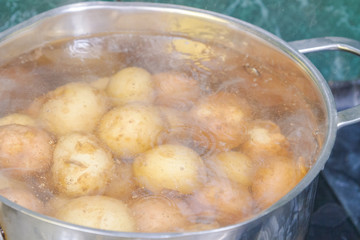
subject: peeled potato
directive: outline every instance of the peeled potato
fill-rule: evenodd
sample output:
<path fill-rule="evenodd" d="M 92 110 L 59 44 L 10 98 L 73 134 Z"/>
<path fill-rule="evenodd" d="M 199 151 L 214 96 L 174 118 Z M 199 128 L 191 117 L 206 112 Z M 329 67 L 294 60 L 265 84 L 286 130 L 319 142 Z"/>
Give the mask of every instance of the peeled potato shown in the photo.
<path fill-rule="evenodd" d="M 248 132 L 249 138 L 242 146 L 242 151 L 255 159 L 262 159 L 270 156 L 285 155 L 285 156 L 289 154 L 289 143 L 286 138 L 281 132 L 279 127 L 274 123 L 270 121 L 263 121 L 259 120 L 253 122 L 250 127 Z"/>
<path fill-rule="evenodd" d="M 296 164 L 294 163 L 293 159 L 282 157 L 268 161 L 266 165 L 258 169 L 254 177 L 254 181 L 252 186 L 252 190 L 254 198 L 261 208 L 266 208 L 270 206 L 281 198 L 297 185 L 304 175 L 302 171 L 298 169 Z"/>
<path fill-rule="evenodd" d="M 105 114 L 99 122 L 97 134 L 102 141 L 119 157 L 130 158 L 155 146 L 159 135 L 163 128 L 163 120 L 160 115 L 160 114 L 156 108 L 151 106 L 139 104 L 129 104 L 124 106 L 115 108 Z"/>
<path fill-rule="evenodd" d="M 188 108 L 195 104 L 193 103 L 200 97 L 200 89 L 198 81 L 182 73 L 176 72 L 165 72 L 163 73 L 158 73 L 153 76 L 156 92 L 156 96 L 155 103 L 161 105 L 165 106 L 183 108 Z"/>
<path fill-rule="evenodd" d="M 191 199 L 190 205 L 196 214 L 200 217 L 209 221 L 217 220 L 220 224 L 225 225 L 243 220 L 251 215 L 253 208 L 253 200 L 250 192 L 248 188 L 231 182 L 226 179 L 213 177 L 207 184 L 194 194 L 194 195 Z"/>
<path fill-rule="evenodd" d="M 204 165 L 200 156 L 193 150 L 187 147 L 181 145 L 165 144 L 156 147 L 135 158 L 133 165 L 133 170 L 137 183 L 153 192 L 159 192 L 164 189 L 174 190 L 184 194 L 188 194 L 200 187 L 203 175 Z"/>
<path fill-rule="evenodd" d="M 134 102 L 140 102 L 151 103 L 154 98 L 154 92 L 153 81 L 151 77 L 151 74 L 144 69 L 136 67 L 129 67 L 123 69 L 114 75 L 110 77 L 109 81 L 106 88 L 106 91 L 109 96 L 112 97 L 114 103 L 118 105 Z"/>
<path fill-rule="evenodd" d="M 104 193 L 104 195 L 105 195 L 125 201 L 126 201 L 131 198 L 131 194 L 135 189 L 135 183 L 132 170 L 132 164 L 127 162 L 121 161 L 117 161 L 115 165 L 115 170 L 112 176 L 111 175 L 111 180 Z"/>
<path fill-rule="evenodd" d="M 230 149 L 236 147 L 245 141 L 247 136 L 246 132 L 247 130 L 249 119 L 251 119 L 251 111 L 249 106 L 244 99 L 239 98 L 237 95 L 225 92 L 219 92 L 212 95 L 202 98 L 195 107 L 191 109 L 190 113 L 197 124 L 213 134 L 217 142 L 216 146 L 220 149 Z"/>
<path fill-rule="evenodd" d="M 106 230 L 129 232 L 135 231 L 135 221 L 128 207 L 122 201 L 112 198 L 104 196 L 86 196 L 74 199 L 61 206 L 55 213 L 55 217 L 61 220 L 79 225 Z"/>
<path fill-rule="evenodd" d="M 30 126 L 35 126 L 35 120 L 29 116 L 25 114 L 15 113 L 8 115 L 1 118 L 0 119 L 0 126 L 2 126 L 12 124 L 16 124 Z"/>
<path fill-rule="evenodd" d="M 185 217 L 180 210 L 173 201 L 165 197 L 159 195 L 157 196 L 151 196 L 135 200 L 135 202 L 131 204 L 131 209 L 135 219 L 138 231 L 143 232 L 167 232 L 182 231 L 187 224 L 188 223 Z"/>
<path fill-rule="evenodd" d="M 73 132 L 92 132 L 101 116 L 108 110 L 108 103 L 104 95 L 98 90 L 85 83 L 71 83 L 60 87 L 50 93 L 48 98 L 42 106 L 39 115 L 39 120 L 44 127 L 50 131 L 58 135 L 64 135 Z"/>
<path fill-rule="evenodd" d="M 255 171 L 256 166 L 254 162 L 247 156 L 242 153 L 234 151 L 227 152 L 223 152 L 216 154 L 209 159 L 208 163 L 213 170 L 221 177 L 228 178 L 234 182 L 241 184 L 245 186 L 250 186 L 253 180 L 253 176 Z"/>
<path fill-rule="evenodd" d="M 46 171 L 51 165 L 54 141 L 50 135 L 43 130 L 34 127 L 14 124 L 0 127 L 0 167 L 16 175 L 27 175 Z"/>
<path fill-rule="evenodd" d="M 51 169 L 52 177 L 52 181 L 57 191 L 61 194 L 65 196 L 73 197 L 91 194 L 96 194 L 102 191 L 110 181 L 114 168 L 114 162 L 110 153 L 104 148 L 100 144 L 94 136 L 76 133 L 73 133 L 68 135 L 61 137 L 56 145 L 54 152 L 53 163 Z"/>
<path fill-rule="evenodd" d="M 0 195 L 12 201 L 21 206 L 36 212 L 40 212 L 40 213 L 44 211 L 44 205 L 42 201 L 35 196 L 35 195 L 25 188 L 5 188 L 0 190 Z"/>

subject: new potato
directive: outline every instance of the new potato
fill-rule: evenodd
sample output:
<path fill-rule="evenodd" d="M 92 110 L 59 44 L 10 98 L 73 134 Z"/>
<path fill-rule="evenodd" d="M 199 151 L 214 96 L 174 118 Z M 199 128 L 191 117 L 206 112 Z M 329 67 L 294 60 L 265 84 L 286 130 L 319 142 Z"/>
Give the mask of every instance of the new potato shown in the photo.
<path fill-rule="evenodd" d="M 145 105 L 137 103 L 133 103 L 112 109 L 103 116 L 100 121 L 98 126 L 97 133 L 99 137 L 117 156 L 125 158 L 131 158 L 140 153 L 144 152 L 153 147 L 156 146 L 158 136 L 164 128 L 163 124 L 164 124 L 159 112 L 155 107 L 149 105 Z"/>
<path fill-rule="evenodd" d="M 168 189 L 177 191 L 183 194 L 189 194 L 200 187 L 202 181 L 203 181 L 205 166 L 200 156 L 192 149 L 181 145 L 165 144 L 156 147 L 135 158 L 133 165 L 133 170 L 135 178 L 139 185 L 144 187 L 153 192 L 159 192 L 164 189 Z"/>
<path fill-rule="evenodd" d="M 115 231 L 128 232 L 132 232 L 136 230 L 135 221 L 127 205 L 121 201 L 116 199 L 104 196 L 84 196 L 69 201 L 63 205 L 56 211 L 55 215 L 58 219 L 72 223 L 89 227 Z"/>
<path fill-rule="evenodd" d="M 72 197 L 101 193 L 105 187 L 110 181 L 115 165 L 111 155 L 98 141 L 95 136 L 77 133 L 70 134 L 60 138 L 54 150 L 53 163 L 51 170 L 52 176 L 52 181 L 57 191 L 62 195 Z"/>

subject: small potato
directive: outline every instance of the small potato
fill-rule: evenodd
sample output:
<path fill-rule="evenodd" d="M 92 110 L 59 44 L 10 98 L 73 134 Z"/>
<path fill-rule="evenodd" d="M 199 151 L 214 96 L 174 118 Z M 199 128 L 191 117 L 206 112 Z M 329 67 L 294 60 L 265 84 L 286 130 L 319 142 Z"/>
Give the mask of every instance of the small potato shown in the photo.
<path fill-rule="evenodd" d="M 49 97 L 42 106 L 40 110 L 39 117 L 40 123 L 47 129 L 57 135 L 64 135 L 73 132 L 92 132 L 101 116 L 108 110 L 108 102 L 104 95 L 98 90 L 85 83 L 69 83 L 71 84 L 64 85 L 49 93 Z"/>
<path fill-rule="evenodd" d="M 61 220 L 75 224 L 89 227 L 115 231 L 132 232 L 136 230 L 135 221 L 129 209 L 126 204 L 119 200 L 104 196 L 85 196 L 71 200 L 58 209 L 55 213 L 55 217 Z"/>
<path fill-rule="evenodd" d="M 243 220 L 249 217 L 253 212 L 253 199 L 248 188 L 231 182 L 226 179 L 214 177 L 203 187 L 190 198 L 190 205 L 199 218 L 207 219 L 211 221 L 217 220 L 222 226 Z"/>
<path fill-rule="evenodd" d="M 0 190 L 0 195 L 10 200 L 23 207 L 31 210 L 37 212 L 42 213 L 44 210 L 44 203 L 28 190 L 25 188 L 5 188 Z"/>
<path fill-rule="evenodd" d="M 135 200 L 130 207 L 134 216 L 136 223 L 138 231 L 143 232 L 147 232 L 151 233 L 156 232 L 176 232 L 183 231 L 183 229 L 188 223 L 185 217 L 177 206 L 175 202 L 165 197 L 158 195 L 154 196 L 151 196 Z"/>
<path fill-rule="evenodd" d="M 153 81 L 150 73 L 144 69 L 136 67 L 129 67 L 123 69 L 114 75 L 110 77 L 110 79 L 106 89 L 107 94 L 112 97 L 113 101 L 116 105 L 121 105 L 133 102 L 140 102 L 151 103 L 154 98 L 154 92 Z"/>
<path fill-rule="evenodd" d="M 55 211 L 62 208 L 62 206 L 63 206 L 71 200 L 73 199 L 67 197 L 54 195 L 52 198 L 45 203 L 45 209 L 44 213 L 47 215 L 51 216 L 54 215 Z"/>
<path fill-rule="evenodd" d="M 98 193 L 104 191 L 105 186 L 109 183 L 114 169 L 114 162 L 110 153 L 104 148 L 100 144 L 94 136 L 76 133 L 74 133 L 61 137 L 55 147 L 53 158 L 53 164 L 51 168 L 52 178 L 53 185 L 60 194 L 69 197 L 73 197 Z"/>
<path fill-rule="evenodd" d="M 159 192 L 164 189 L 168 189 L 178 191 L 183 194 L 188 194 L 199 188 L 204 176 L 204 164 L 200 156 L 192 149 L 181 145 L 165 144 L 156 147 L 135 158 L 133 165 L 133 170 L 137 183 L 153 192 Z"/>
<path fill-rule="evenodd" d="M 267 164 L 257 170 L 254 177 L 254 181 L 252 186 L 252 190 L 254 198 L 259 205 L 263 209 L 269 207 L 285 195 L 292 189 L 293 189 L 302 178 L 304 176 L 304 172 L 297 168 L 297 166 L 293 160 L 285 157 L 279 157 L 267 162 Z"/>
<path fill-rule="evenodd" d="M 250 186 L 253 180 L 253 176 L 256 168 L 256 164 L 247 156 L 242 153 L 234 151 L 227 152 L 223 152 L 216 154 L 209 159 L 208 163 L 212 169 L 216 172 L 218 176 L 228 178 L 232 181 L 243 185 L 244 186 Z"/>
<path fill-rule="evenodd" d="M 0 120 L 0 126 L 8 125 L 12 124 L 16 124 L 30 126 L 35 126 L 35 120 L 29 116 L 24 114 L 16 113 L 1 117 Z"/>
<path fill-rule="evenodd" d="M 156 104 L 170 107 L 183 108 L 187 109 L 193 106 L 195 101 L 200 97 L 200 91 L 199 82 L 192 78 L 185 75 L 185 74 L 177 72 L 165 72 L 163 73 L 158 73 L 153 76 L 156 92 L 156 97 L 155 102 Z"/>
<path fill-rule="evenodd" d="M 131 194 L 135 189 L 135 183 L 132 170 L 132 164 L 127 162 L 121 161 L 116 161 L 114 174 L 112 175 L 111 180 L 104 193 L 104 195 L 119 199 L 123 201 L 127 201 L 131 198 Z"/>
<path fill-rule="evenodd" d="M 28 175 L 46 171 L 51 165 L 54 141 L 50 135 L 43 130 L 34 127 L 14 124 L 0 127 L 0 168 L 6 169 L 11 173 L 17 176 Z"/>
<path fill-rule="evenodd" d="M 286 138 L 281 132 L 279 127 L 274 123 L 270 121 L 257 120 L 252 123 L 248 131 L 249 139 L 243 144 L 241 148 L 243 152 L 255 159 L 265 159 L 269 156 L 276 156 L 281 155 L 285 156 L 289 155 L 289 143 Z"/>
<path fill-rule="evenodd" d="M 157 109 L 153 107 L 136 103 L 137 104 L 131 104 L 115 108 L 105 114 L 99 122 L 97 134 L 102 141 L 118 156 L 124 158 L 131 158 L 155 146 L 159 135 L 163 129 L 163 125 L 164 123 Z"/>
<path fill-rule="evenodd" d="M 234 94 L 225 92 L 219 92 L 212 95 L 202 98 L 195 107 L 191 109 L 190 114 L 198 126 L 206 129 L 212 133 L 217 142 L 217 146 L 219 149 L 226 150 L 236 147 L 245 141 L 247 137 L 247 129 L 249 121 L 251 118 L 251 111 L 249 106 L 245 100 L 240 98 Z"/>

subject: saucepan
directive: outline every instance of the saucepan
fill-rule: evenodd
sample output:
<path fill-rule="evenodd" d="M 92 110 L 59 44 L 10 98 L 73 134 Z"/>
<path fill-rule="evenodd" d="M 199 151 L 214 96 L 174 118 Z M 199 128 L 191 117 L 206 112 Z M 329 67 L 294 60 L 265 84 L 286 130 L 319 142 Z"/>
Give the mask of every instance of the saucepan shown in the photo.
<path fill-rule="evenodd" d="M 2 76 L 0 89 L 1 99 L 1 116 L 14 112 L 30 103 L 33 99 L 70 81 L 91 81 L 108 76 L 124 66 L 129 61 L 121 57 L 124 52 L 140 49 L 141 53 L 131 62 L 156 72 L 166 68 L 190 72 L 200 78 L 204 92 L 215 87 L 245 96 L 252 96 L 253 102 L 267 106 L 267 114 L 277 121 L 277 113 L 287 109 L 292 113 L 282 124 L 289 127 L 283 130 L 294 146 L 293 152 L 306 155 L 306 174 L 298 184 L 279 200 L 251 216 L 239 222 L 213 228 L 193 231 L 164 233 L 144 233 L 112 231 L 86 227 L 62 221 L 27 209 L 3 197 L 0 197 L 0 223 L 3 239 L 49 240 L 74 239 L 78 240 L 155 239 L 303 239 L 306 233 L 316 192 L 317 177 L 325 165 L 333 146 L 337 130 L 342 127 L 360 121 L 360 106 L 337 112 L 332 94 L 325 79 L 304 54 L 326 50 L 340 50 L 360 55 L 360 42 L 340 37 L 328 37 L 286 42 L 260 28 L 240 20 L 216 13 L 198 9 L 175 5 L 142 3 L 128 3 L 88 2 L 63 6 L 38 15 L 0 34 L 0 66 L 12 68 L 14 61 L 26 65 L 36 59 L 39 68 L 26 81 L 6 82 Z M 99 67 L 99 59 L 95 53 L 105 47 L 98 44 L 104 36 L 117 35 L 117 41 L 108 41 L 106 47 L 107 51 L 119 53 L 113 62 Z M 69 54 L 82 56 L 81 60 L 68 60 L 63 53 L 52 54 L 46 50 L 57 44 L 70 39 L 73 44 L 68 46 Z M 49 71 L 49 62 L 57 62 L 57 72 L 62 72 L 62 77 L 58 78 Z M 166 51 L 174 58 L 159 59 L 159 53 L 147 51 L 147 49 Z M 29 72 L 17 70 L 16 76 L 28 76 Z M 146 40 L 146 36 L 151 36 L 156 40 L 150 41 Z M 72 74 L 71 67 L 82 74 Z M 273 90 L 263 90 L 273 83 Z M 45 57 L 39 57 L 42 50 L 46 52 Z M 237 75 L 238 67 L 244 74 Z M 185 68 L 190 61 L 192 69 Z M 164 42 L 169 40 L 171 44 L 164 46 Z M 292 97 L 302 100 L 292 102 Z M 273 105 L 274 102 L 281 102 L 280 106 Z M 308 125 L 312 126 L 310 132 L 306 130 Z M 142 42 L 137 42 L 136 36 L 141 38 Z M 152 64 L 150 59 L 158 59 Z M 91 55 L 82 55 L 87 51 Z M 227 77 L 230 81 L 221 81 Z M 277 83 L 274 78 L 281 79 Z M 128 36 L 120 41 L 124 35 Z"/>

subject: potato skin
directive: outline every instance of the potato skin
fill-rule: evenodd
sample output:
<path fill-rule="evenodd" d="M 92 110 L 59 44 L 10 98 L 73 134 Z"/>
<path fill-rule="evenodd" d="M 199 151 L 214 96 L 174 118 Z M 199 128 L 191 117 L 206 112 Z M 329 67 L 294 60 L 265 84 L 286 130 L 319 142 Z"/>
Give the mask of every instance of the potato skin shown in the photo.
<path fill-rule="evenodd" d="M 151 191 L 155 192 L 159 192 L 164 189 L 168 189 L 178 191 L 183 194 L 187 194 L 191 193 L 199 187 L 204 176 L 204 164 L 200 156 L 192 149 L 181 145 L 169 144 L 165 144 L 156 147 L 135 158 L 133 165 L 133 170 L 135 178 L 139 185 L 145 187 Z"/>
<path fill-rule="evenodd" d="M 186 226 L 188 222 L 185 217 L 180 210 L 173 201 L 163 196 L 159 195 L 155 195 L 135 200 L 130 206 L 131 209 L 135 218 L 138 231 L 143 232 L 169 232 L 180 231 Z"/>
<path fill-rule="evenodd" d="M 163 129 L 163 120 L 160 115 L 160 114 L 156 108 L 151 106 L 137 103 L 133 103 L 112 109 L 103 116 L 98 125 L 97 134 L 100 139 L 113 151 L 116 156 L 123 158 L 131 158 L 155 146 L 159 135 Z"/>
<path fill-rule="evenodd" d="M 190 201 L 190 205 L 195 214 L 200 218 L 205 219 L 208 221 L 217 221 L 222 225 L 226 225 L 241 221 L 250 217 L 253 211 L 253 201 L 254 201 L 248 188 L 242 185 L 236 184 L 224 178 L 213 177 L 200 189 L 191 196 Z"/>
<path fill-rule="evenodd" d="M 143 68 L 135 67 L 129 67 L 121 70 L 109 78 L 109 81 L 107 85 L 106 90 L 107 94 L 111 97 L 114 103 L 119 106 L 125 104 L 133 102 L 140 102 L 149 103 L 153 102 L 154 96 L 154 86 L 152 78 L 150 73 Z"/>
<path fill-rule="evenodd" d="M 54 141 L 50 134 L 45 131 L 35 127 L 13 124 L 0 127 L 0 168 L 6 169 L 16 175 L 31 175 L 37 173 L 46 171 L 51 166 Z"/>
<path fill-rule="evenodd" d="M 221 177 L 228 178 L 232 181 L 236 183 L 241 184 L 244 186 L 251 186 L 256 168 L 256 165 L 254 161 L 244 154 L 240 152 L 234 151 L 230 151 L 228 152 L 222 152 L 214 155 L 206 162 L 210 167 L 217 175 Z"/>
<path fill-rule="evenodd" d="M 52 181 L 57 191 L 62 195 L 71 197 L 75 197 L 85 195 L 101 193 L 105 187 L 109 182 L 114 169 L 114 162 L 109 151 L 102 147 L 95 136 L 77 133 L 73 133 L 60 138 L 55 148 L 54 153 L 53 164 L 51 169 L 52 177 Z"/>
<path fill-rule="evenodd" d="M 104 196 L 84 196 L 69 201 L 63 205 L 55 213 L 55 217 L 61 220 L 84 226 L 106 230 L 119 231 L 132 232 L 136 230 L 135 221 L 128 207 L 122 201 L 112 198 Z"/>
<path fill-rule="evenodd" d="M 262 167 L 257 170 L 254 177 L 254 181 L 252 187 L 253 196 L 258 205 L 263 209 L 269 207 L 281 198 L 286 195 L 289 191 L 295 187 L 302 178 L 304 176 L 304 172 L 299 169 L 293 159 L 288 158 L 284 157 L 277 157 L 279 158 L 274 158 Z"/>
<path fill-rule="evenodd" d="M 59 136 L 65 135 L 72 132 L 92 132 L 101 116 L 108 110 L 109 104 L 107 99 L 102 92 L 85 83 L 71 83 L 60 87 L 49 93 L 40 109 L 39 118 L 41 125 L 51 132 Z"/>
<path fill-rule="evenodd" d="M 252 112 L 250 107 L 246 101 L 234 94 L 225 92 L 219 92 L 200 99 L 196 106 L 191 109 L 189 114 L 194 120 L 200 131 L 202 131 L 202 128 L 211 133 L 215 139 L 217 148 L 221 150 L 228 150 L 238 146 L 244 142 L 247 138 L 247 129 L 249 121 L 252 117 Z"/>
<path fill-rule="evenodd" d="M 187 109 L 193 106 L 196 101 L 200 96 L 200 89 L 198 81 L 179 72 L 164 72 L 153 75 L 155 85 L 156 95 L 155 103 L 159 105 L 171 107 L 182 108 Z"/>

